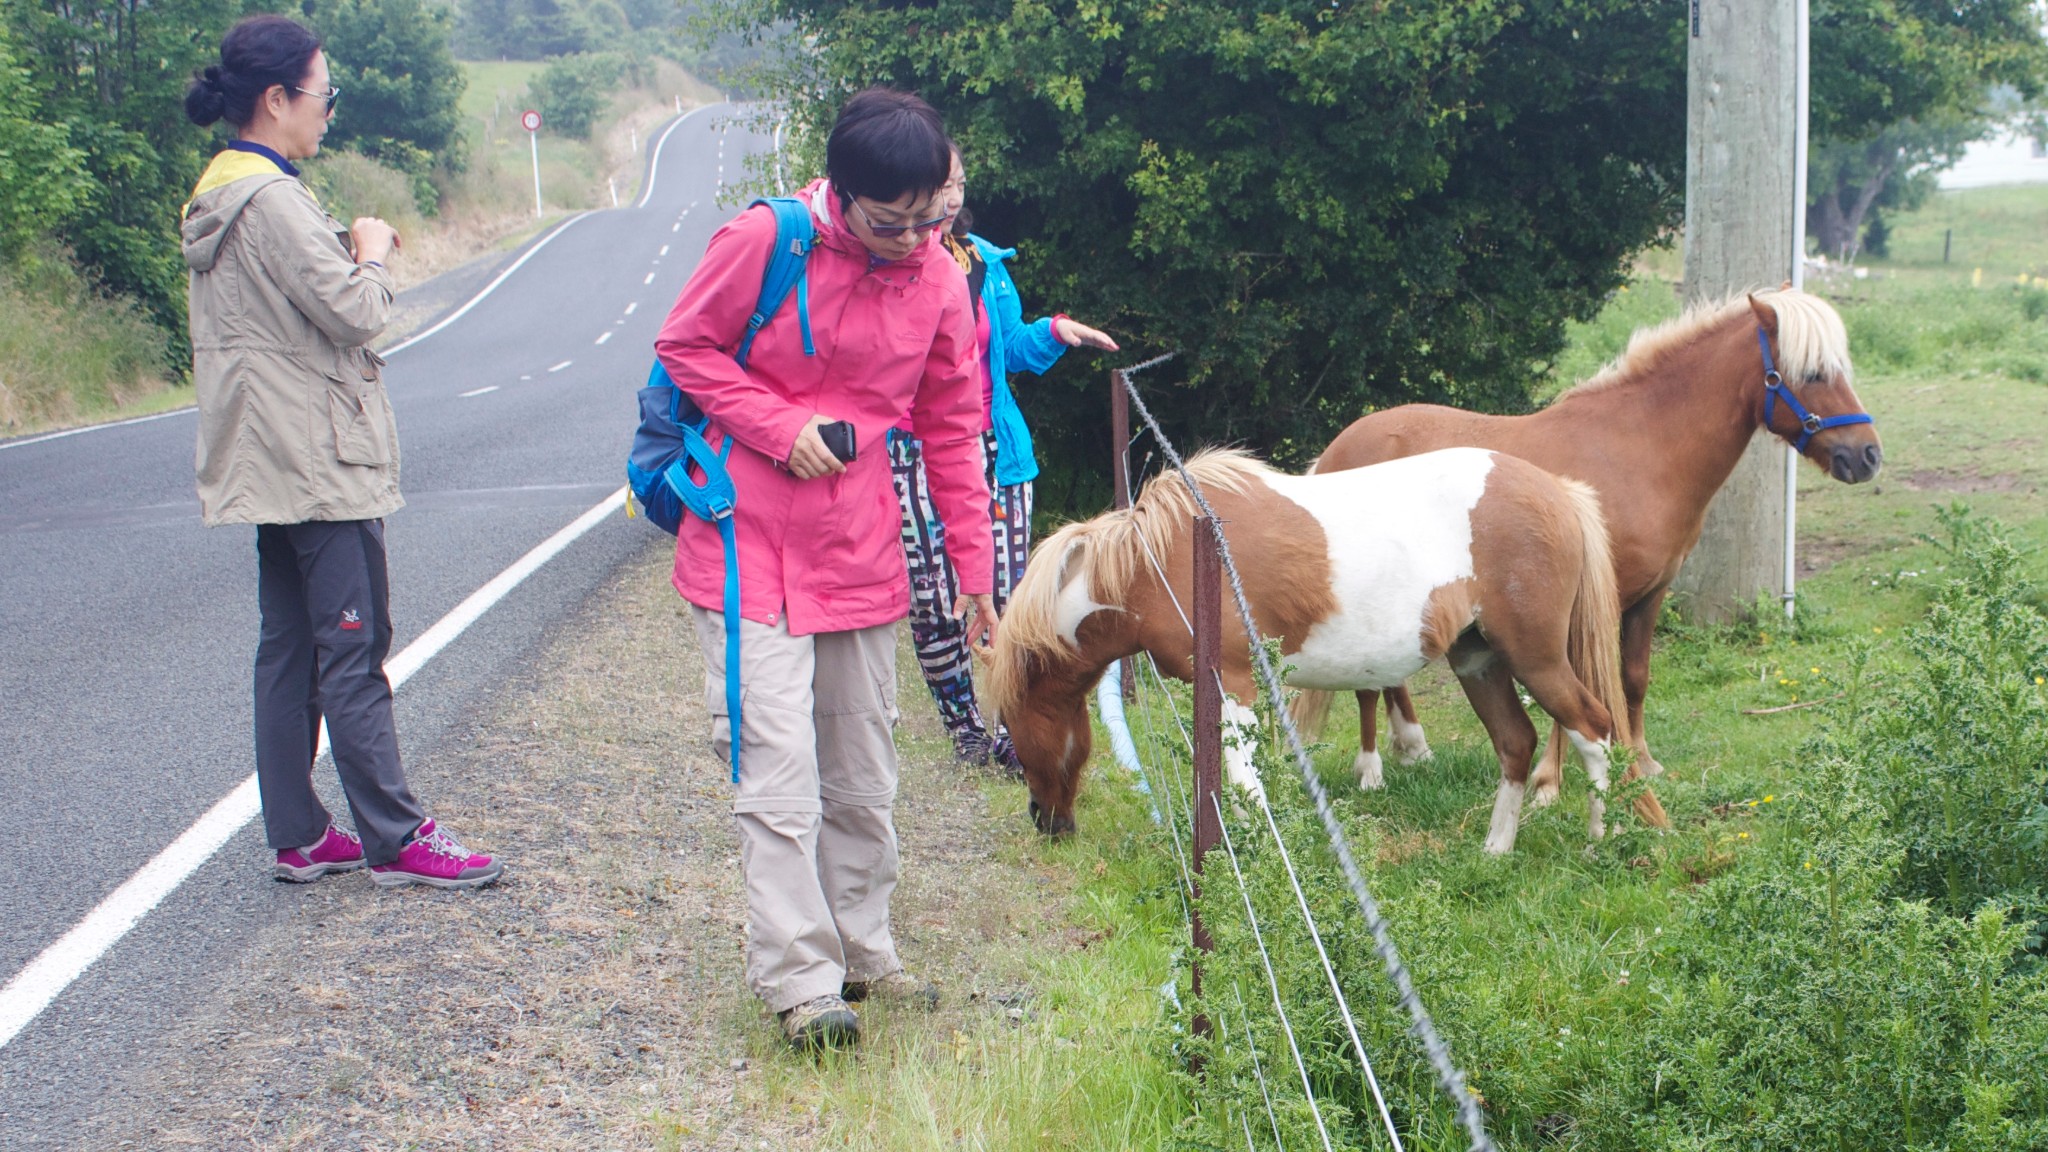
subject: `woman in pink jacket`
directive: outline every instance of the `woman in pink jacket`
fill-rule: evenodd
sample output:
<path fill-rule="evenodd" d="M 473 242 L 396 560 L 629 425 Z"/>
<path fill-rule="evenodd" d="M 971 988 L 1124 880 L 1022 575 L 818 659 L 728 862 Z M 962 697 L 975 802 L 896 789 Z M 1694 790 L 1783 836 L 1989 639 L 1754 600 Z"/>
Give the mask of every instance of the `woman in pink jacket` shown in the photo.
<path fill-rule="evenodd" d="M 909 592 L 885 437 L 905 417 L 924 443 L 933 502 L 960 534 L 956 557 L 970 642 L 993 635 L 991 535 L 979 444 L 982 417 L 970 303 L 961 268 L 931 236 L 948 218 L 941 196 L 951 159 L 938 113 L 914 95 L 872 88 L 846 102 L 827 142 L 827 177 L 802 190 L 818 235 L 806 266 L 812 353 L 808 353 L 794 298 L 759 330 L 744 370 L 733 358 L 758 298 L 777 227 L 766 207 L 748 209 L 718 231 L 663 327 L 655 349 L 674 382 L 709 415 L 712 445 L 731 437 L 740 597 L 741 759 L 734 807 L 748 897 L 747 979 L 799 1049 L 851 1043 L 859 1034 L 852 1003 L 871 995 L 924 995 L 921 985 L 903 972 L 888 923 L 898 857 L 891 815 L 898 771 L 891 731 L 895 707 L 895 624 L 909 612 Z M 716 526 L 686 515 L 679 536 L 673 583 L 692 609 L 706 666 L 715 742 L 726 741 L 722 544 Z M 826 446 L 821 426 L 851 424 L 854 452 L 844 461 Z"/>

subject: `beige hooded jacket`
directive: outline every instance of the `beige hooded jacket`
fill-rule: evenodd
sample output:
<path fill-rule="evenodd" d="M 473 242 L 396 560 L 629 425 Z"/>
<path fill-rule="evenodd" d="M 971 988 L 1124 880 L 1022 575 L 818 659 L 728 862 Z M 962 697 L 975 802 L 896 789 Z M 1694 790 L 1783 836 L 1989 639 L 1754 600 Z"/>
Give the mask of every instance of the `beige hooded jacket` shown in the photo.
<path fill-rule="evenodd" d="M 383 268 L 354 263 L 345 226 L 327 214 L 299 181 L 262 156 L 230 150 L 215 158 L 186 209 L 181 238 L 190 275 L 189 316 L 198 407 L 197 488 L 206 525 L 376 519 L 400 508 L 398 433 L 381 377 L 382 359 L 368 347 L 388 322 L 394 290 Z"/>

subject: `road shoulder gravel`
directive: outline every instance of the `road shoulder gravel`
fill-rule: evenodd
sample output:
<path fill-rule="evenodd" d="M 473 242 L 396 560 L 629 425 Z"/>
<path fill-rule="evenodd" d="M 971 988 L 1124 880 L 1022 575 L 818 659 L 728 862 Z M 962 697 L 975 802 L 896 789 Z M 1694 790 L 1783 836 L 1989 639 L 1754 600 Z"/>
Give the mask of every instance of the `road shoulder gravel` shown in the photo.
<path fill-rule="evenodd" d="M 474 848 L 507 856 L 508 880 L 479 893 L 377 892 L 362 874 L 328 878 L 299 892 L 299 911 L 265 933 L 206 1002 L 193 1005 L 167 1049 L 192 1054 L 102 1098 L 119 1102 L 88 1128 L 99 1148 L 763 1148 L 820 1132 L 828 1121 L 789 1097 L 802 1078 L 741 979 L 742 900 L 723 764 L 710 751 L 700 658 L 687 617 L 665 578 L 669 558 L 658 548 L 622 571 L 551 638 L 523 682 L 505 686 L 494 710 L 437 749 L 411 750 L 409 769 L 448 826 Z M 905 863 L 894 917 L 905 960 L 943 989 L 936 1013 L 871 1013 L 870 1027 L 953 1037 L 1028 1000 L 1034 958 L 1086 944 L 1062 912 L 1074 889 L 1066 870 L 1034 861 L 1020 790 L 956 768 L 906 645 L 900 652 L 903 777 L 898 819 Z"/>

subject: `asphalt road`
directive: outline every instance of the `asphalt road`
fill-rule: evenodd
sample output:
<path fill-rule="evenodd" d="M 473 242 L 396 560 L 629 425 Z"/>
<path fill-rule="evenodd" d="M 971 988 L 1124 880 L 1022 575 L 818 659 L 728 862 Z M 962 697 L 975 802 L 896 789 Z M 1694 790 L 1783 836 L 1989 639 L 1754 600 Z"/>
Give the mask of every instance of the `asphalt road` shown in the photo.
<path fill-rule="evenodd" d="M 187 413 L 35 443 L 0 444 L 0 797 L 0 986 L 252 772 L 250 668 L 257 632 L 253 528 L 204 529 L 192 486 L 194 419 Z M 716 202 L 722 183 L 743 180 L 742 156 L 768 147 L 720 106 L 687 114 L 664 141 L 647 206 L 595 212 L 571 223 L 454 323 L 391 356 L 386 378 L 400 426 L 406 506 L 387 526 L 396 653 L 478 587 L 618 488 L 654 335 L 714 228 L 733 213 Z M 186 1055 L 161 1050 L 167 1029 L 265 927 L 284 922 L 297 888 L 271 883 L 259 820 L 245 827 L 0 1051 L 0 1149 L 90 1148 L 89 1118 L 137 1067 Z M 402 747 L 429 812 L 434 754 L 519 671 L 547 634 L 624 561 L 667 540 L 640 521 L 612 515 L 516 589 L 398 691 Z M 325 765 L 321 786 L 335 812 L 346 813 Z"/>

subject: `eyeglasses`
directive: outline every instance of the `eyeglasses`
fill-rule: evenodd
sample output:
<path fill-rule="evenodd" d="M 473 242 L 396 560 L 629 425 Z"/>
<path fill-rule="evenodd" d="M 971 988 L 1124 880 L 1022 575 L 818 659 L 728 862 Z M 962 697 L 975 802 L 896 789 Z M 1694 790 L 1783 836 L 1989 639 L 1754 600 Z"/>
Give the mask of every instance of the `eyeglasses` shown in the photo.
<path fill-rule="evenodd" d="M 301 94 L 312 95 L 325 101 L 325 114 L 332 114 L 342 90 L 332 85 L 326 92 L 317 92 L 294 86 L 292 90 Z"/>
<path fill-rule="evenodd" d="M 944 215 L 925 221 L 907 225 L 876 225 L 857 199 L 851 201 L 855 210 L 860 213 L 864 222 L 874 236 L 879 239 L 890 239 L 898 237 L 907 232 L 928 232 L 945 224 L 952 216 Z"/>

